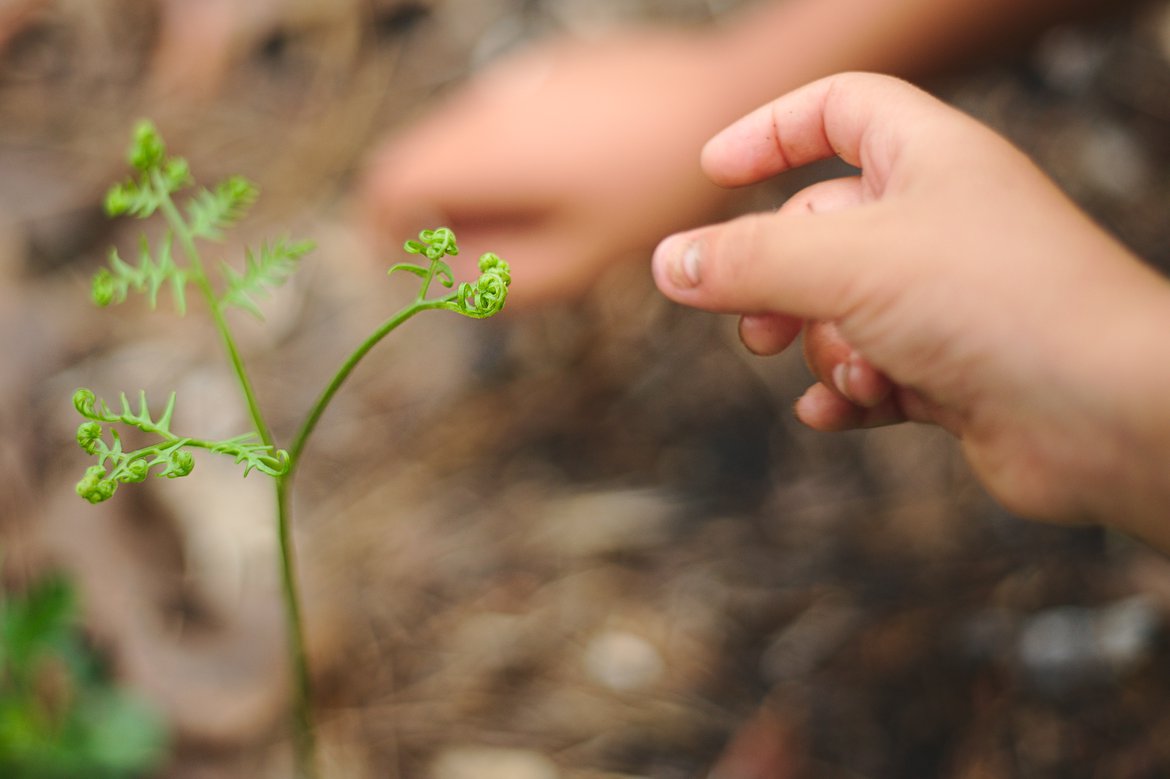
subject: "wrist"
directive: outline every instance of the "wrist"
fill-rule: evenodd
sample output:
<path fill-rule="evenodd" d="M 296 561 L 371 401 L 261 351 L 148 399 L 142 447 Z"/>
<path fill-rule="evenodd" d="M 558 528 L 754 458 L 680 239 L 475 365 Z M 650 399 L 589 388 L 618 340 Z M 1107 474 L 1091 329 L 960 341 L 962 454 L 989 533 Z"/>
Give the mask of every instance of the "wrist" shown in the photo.
<path fill-rule="evenodd" d="M 1159 278 L 1141 297 L 1135 297 L 1114 340 L 1115 370 L 1105 374 L 1104 389 L 1115 393 L 1114 408 L 1118 419 L 1115 454 L 1104 483 L 1112 488 L 1101 490 L 1097 510 L 1107 524 L 1146 541 L 1165 551 L 1170 551 L 1170 281 Z"/>
<path fill-rule="evenodd" d="M 1131 532 L 1170 552 L 1170 281 L 1164 285 L 1160 309 L 1152 319 L 1148 349 L 1142 361 L 1150 373 L 1150 379 L 1137 402 L 1143 405 L 1133 408 L 1133 429 L 1142 431 L 1141 444 L 1133 459 L 1137 472 L 1134 485 L 1135 503 L 1132 520 L 1136 525 Z"/>

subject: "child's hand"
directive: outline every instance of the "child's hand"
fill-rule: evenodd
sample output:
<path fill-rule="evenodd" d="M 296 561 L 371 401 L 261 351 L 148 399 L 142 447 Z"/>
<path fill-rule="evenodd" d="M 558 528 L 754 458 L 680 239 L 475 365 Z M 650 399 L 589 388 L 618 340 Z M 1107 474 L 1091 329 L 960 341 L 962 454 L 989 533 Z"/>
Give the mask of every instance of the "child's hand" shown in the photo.
<path fill-rule="evenodd" d="M 763 107 L 720 133 L 705 146 L 701 164 L 715 182 L 728 186 L 744 185 L 835 154 L 861 169 L 860 176 L 818 184 L 798 194 L 776 214 L 757 215 L 671 237 L 658 246 L 653 266 L 659 286 L 670 298 L 704 309 L 742 314 L 741 337 L 749 348 L 764 355 L 785 349 L 804 327 L 807 358 L 818 382 L 796 404 L 797 415 L 813 428 L 832 430 L 910 420 L 938 423 L 958 436 L 975 470 L 998 500 L 1023 515 L 1065 521 L 1113 519 L 1129 531 L 1170 544 L 1170 285 L 1091 223 L 1023 155 L 982 125 L 900 81 L 876 75 L 848 74 L 821 80 Z"/>
<path fill-rule="evenodd" d="M 460 235 L 461 244 L 471 255 L 490 248 L 509 259 L 515 271 L 509 306 L 574 296 L 589 289 L 605 266 L 623 258 L 643 260 L 663 234 L 706 221 L 730 195 L 706 179 L 693 163 L 706 138 L 743 110 L 712 61 L 711 43 L 698 34 L 646 30 L 587 43 L 562 40 L 537 46 L 489 69 L 438 109 L 381 148 L 366 173 L 362 195 L 364 212 L 378 234 L 400 239 L 429 224 L 446 223 Z"/>

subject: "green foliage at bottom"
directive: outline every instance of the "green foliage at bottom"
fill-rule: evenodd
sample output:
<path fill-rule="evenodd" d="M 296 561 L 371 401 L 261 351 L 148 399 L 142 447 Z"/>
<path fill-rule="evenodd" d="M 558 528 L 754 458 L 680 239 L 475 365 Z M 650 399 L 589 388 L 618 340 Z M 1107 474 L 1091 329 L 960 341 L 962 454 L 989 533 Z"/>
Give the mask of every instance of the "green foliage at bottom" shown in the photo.
<path fill-rule="evenodd" d="M 113 685 L 76 624 L 76 597 L 70 584 L 60 577 L 46 579 L 19 597 L 0 594 L 0 776 L 9 779 L 117 779 L 146 776 L 159 765 L 166 753 L 166 734 L 161 719 L 144 704 Z"/>

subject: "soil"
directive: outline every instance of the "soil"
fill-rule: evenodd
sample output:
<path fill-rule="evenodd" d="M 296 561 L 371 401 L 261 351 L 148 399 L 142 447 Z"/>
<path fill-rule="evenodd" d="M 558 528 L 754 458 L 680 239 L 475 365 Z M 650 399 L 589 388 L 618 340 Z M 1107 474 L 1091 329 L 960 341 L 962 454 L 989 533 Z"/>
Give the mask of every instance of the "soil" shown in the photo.
<path fill-rule="evenodd" d="M 1170 776 L 1170 563 L 1139 543 L 1099 529 L 1037 526 L 1010 516 L 982 494 L 947 435 L 918 426 L 825 437 L 800 428 L 786 409 L 809 380 L 798 354 L 761 362 L 738 348 L 732 322 L 666 304 L 639 268 L 615 269 L 580 303 L 477 323 L 437 315 L 375 351 L 331 410 L 299 479 L 295 510 L 324 762 L 334 777 L 724 777 L 1132 779 Z M 509 46 L 554 30 L 577 32 L 636 18 L 706 22 L 737 3 L 502 0 L 256 3 L 246 19 L 186 57 L 152 2 L 19 0 L 0 13 L 0 530 L 6 585 L 16 587 L 56 567 L 82 587 L 87 632 L 123 681 L 164 711 L 174 736 L 170 760 L 158 777 L 289 777 L 288 687 L 267 485 L 208 459 L 190 479 L 127 489 L 99 508 L 79 502 L 72 488 L 86 464 L 73 442 L 72 390 L 179 392 L 178 422 L 214 412 L 226 436 L 247 426 L 206 325 L 133 305 L 96 312 L 86 302 L 87 279 L 113 242 L 128 246 L 138 225 L 107 222 L 98 208 L 106 185 L 122 176 L 121 151 L 133 117 L 152 114 L 203 180 L 242 171 L 266 193 L 239 242 L 291 225 L 318 242 L 320 261 L 264 305 L 268 323 L 240 333 L 278 436 L 286 437 L 328 371 L 387 311 L 381 271 L 355 234 L 349 197 L 365 153 L 393 126 Z M 1019 56 L 979 66 L 936 85 L 937 91 L 1014 138 L 1086 208 L 1151 262 L 1170 269 L 1170 5 L 1159 3 L 1106 25 L 1054 29 Z"/>

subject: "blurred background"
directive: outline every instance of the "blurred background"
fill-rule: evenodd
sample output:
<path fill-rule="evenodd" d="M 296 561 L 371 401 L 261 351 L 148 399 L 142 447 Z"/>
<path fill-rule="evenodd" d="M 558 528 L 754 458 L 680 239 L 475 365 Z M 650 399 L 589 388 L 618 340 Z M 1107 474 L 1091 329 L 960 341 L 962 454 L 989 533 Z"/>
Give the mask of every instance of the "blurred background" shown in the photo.
<path fill-rule="evenodd" d="M 1144 546 L 1100 530 L 1044 527 L 1014 519 L 983 496 L 949 437 L 921 426 L 830 436 L 805 431 L 787 410 L 809 379 L 798 354 L 760 361 L 739 349 L 731 320 L 677 308 L 657 296 L 643 262 L 610 268 L 579 301 L 520 309 L 483 323 L 437 314 L 416 319 L 371 354 L 328 414 L 297 478 L 296 519 L 324 765 L 328 776 L 549 779 L 560 777 L 962 777 L 1161 777 L 1170 775 L 1170 563 Z M 60 629 L 49 642 L 72 660 L 32 671 L 31 697 L 16 697 L 11 666 L 0 677 L 0 762 L 38 718 L 52 720 L 108 683 L 140 703 L 104 697 L 85 717 L 111 725 L 66 743 L 82 776 L 289 777 L 286 713 L 290 697 L 268 483 L 206 457 L 189 480 L 154 480 L 93 508 L 72 490 L 88 462 L 74 442 L 73 390 L 179 392 L 178 417 L 231 436 L 248 424 L 207 321 L 135 304 L 99 311 L 88 304 L 88 279 L 114 244 L 131 253 L 139 223 L 106 220 L 99 206 L 106 187 L 125 176 L 124 147 L 135 120 L 149 115 L 205 185 L 236 172 L 260 183 L 261 202 L 224 246 L 224 256 L 277 234 L 318 242 L 297 278 L 264 303 L 265 325 L 239 320 L 241 342 L 279 439 L 286 440 L 336 364 L 413 291 L 383 276 L 398 256 L 374 253 L 355 216 L 357 186 L 380 139 L 505 51 L 551 32 L 585 36 L 628 22 L 715 24 L 746 2 L 684 0 L 258 0 L 2 0 L 0 14 L 0 574 L 5 594 L 0 661 L 12 663 L 45 623 L 80 626 L 74 642 Z M 1077 200 L 1144 257 L 1170 268 L 1170 4 L 1154 3 L 1098 24 L 1053 28 L 1017 55 L 978 65 L 932 85 L 940 94 L 995 126 L 1029 151 Z M 773 206 L 798 182 L 782 180 L 753 194 Z"/>

